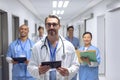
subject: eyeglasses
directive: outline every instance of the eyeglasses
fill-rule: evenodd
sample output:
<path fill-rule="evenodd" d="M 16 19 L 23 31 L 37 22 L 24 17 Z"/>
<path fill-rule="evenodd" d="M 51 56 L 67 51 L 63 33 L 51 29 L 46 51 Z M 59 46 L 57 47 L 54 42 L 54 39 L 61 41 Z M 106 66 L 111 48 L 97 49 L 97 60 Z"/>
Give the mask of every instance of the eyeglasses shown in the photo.
<path fill-rule="evenodd" d="M 52 24 L 53 27 L 57 27 L 58 23 L 47 23 L 45 24 L 47 27 L 51 27 Z"/>

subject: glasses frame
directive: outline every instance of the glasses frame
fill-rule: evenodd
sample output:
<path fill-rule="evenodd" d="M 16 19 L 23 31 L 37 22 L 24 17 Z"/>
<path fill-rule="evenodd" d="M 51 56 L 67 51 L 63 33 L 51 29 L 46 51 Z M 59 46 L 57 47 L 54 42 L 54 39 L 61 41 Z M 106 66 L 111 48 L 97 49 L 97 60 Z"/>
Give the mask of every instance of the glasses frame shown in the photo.
<path fill-rule="evenodd" d="M 60 24 L 56 23 L 48 23 L 50 22 L 44 24 L 46 25 L 44 26 L 51 27 L 51 25 L 54 27 L 56 27 Z"/>

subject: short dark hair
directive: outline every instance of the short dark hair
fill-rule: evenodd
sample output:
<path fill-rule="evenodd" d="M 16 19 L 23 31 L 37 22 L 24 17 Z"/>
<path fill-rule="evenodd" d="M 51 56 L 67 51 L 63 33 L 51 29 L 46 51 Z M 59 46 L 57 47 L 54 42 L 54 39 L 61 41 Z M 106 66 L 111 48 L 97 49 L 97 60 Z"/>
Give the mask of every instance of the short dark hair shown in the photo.
<path fill-rule="evenodd" d="M 39 26 L 38 28 L 38 32 L 40 29 L 44 29 L 43 30 L 45 29 L 41 26 Z"/>
<path fill-rule="evenodd" d="M 88 34 L 91 36 L 91 40 L 92 38 L 92 33 L 90 32 L 85 32 L 85 33 L 84 32 L 82 36 L 83 38 L 85 34 Z"/>
<path fill-rule="evenodd" d="M 74 27 L 73 26 L 69 26 L 68 28 L 67 26 L 67 32 L 71 27 L 74 31 Z"/>
<path fill-rule="evenodd" d="M 53 15 L 49 15 L 49 16 L 45 18 L 45 23 L 46 23 L 48 18 L 56 18 L 58 21 L 59 26 L 60 24 L 60 20 L 57 16 Z"/>

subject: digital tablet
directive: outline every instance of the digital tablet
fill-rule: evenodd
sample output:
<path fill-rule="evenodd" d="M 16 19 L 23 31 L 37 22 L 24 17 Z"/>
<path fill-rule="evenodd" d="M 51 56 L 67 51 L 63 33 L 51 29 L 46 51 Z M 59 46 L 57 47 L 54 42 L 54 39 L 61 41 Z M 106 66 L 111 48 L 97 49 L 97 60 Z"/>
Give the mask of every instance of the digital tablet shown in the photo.
<path fill-rule="evenodd" d="M 13 60 L 18 62 L 19 63 L 25 63 L 23 62 L 27 60 L 26 57 L 15 57 L 17 58 L 13 58 Z"/>
<path fill-rule="evenodd" d="M 47 65 L 48 65 L 52 68 L 56 68 L 61 67 L 61 61 L 49 61 L 45 62 L 42 62 L 41 64 L 42 66 Z"/>

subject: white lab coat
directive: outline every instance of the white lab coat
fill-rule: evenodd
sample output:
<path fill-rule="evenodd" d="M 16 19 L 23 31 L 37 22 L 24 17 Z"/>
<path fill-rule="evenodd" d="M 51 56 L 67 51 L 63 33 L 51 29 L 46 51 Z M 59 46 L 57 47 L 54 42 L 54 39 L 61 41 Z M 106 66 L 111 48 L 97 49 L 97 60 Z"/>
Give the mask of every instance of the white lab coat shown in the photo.
<path fill-rule="evenodd" d="M 43 35 L 41 38 L 38 34 L 37 36 L 34 36 L 32 40 L 36 43 L 37 42 L 40 40 L 45 38 L 46 36 L 47 35 Z"/>
<path fill-rule="evenodd" d="M 69 72 L 69 76 L 67 76 L 65 77 L 58 73 L 60 72 L 57 72 L 57 80 L 71 80 L 78 71 L 79 67 L 79 64 L 77 56 L 75 52 L 74 46 L 68 41 L 62 37 L 61 37 L 62 39 L 59 38 L 58 44 L 56 52 L 56 61 L 61 60 L 62 62 L 62 67 L 67 68 Z M 38 79 L 36 80 L 49 80 L 49 71 L 48 71 L 44 74 L 40 75 L 39 72 L 38 68 L 41 64 L 41 62 L 48 61 L 50 61 L 50 51 L 49 49 L 47 39 L 45 42 L 45 38 L 44 40 L 41 40 L 34 45 L 32 51 L 33 52 L 29 63 L 27 68 L 28 70 L 31 74 L 33 76 L 36 78 Z M 44 46 L 43 48 L 42 46 L 45 44 L 46 44 L 47 48 Z M 63 46 L 64 44 L 64 48 L 63 50 Z M 65 53 L 62 52 L 66 51 L 65 52 Z M 63 44 L 62 42 L 63 40 Z M 41 46 L 42 48 L 41 50 Z"/>

